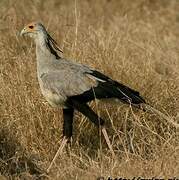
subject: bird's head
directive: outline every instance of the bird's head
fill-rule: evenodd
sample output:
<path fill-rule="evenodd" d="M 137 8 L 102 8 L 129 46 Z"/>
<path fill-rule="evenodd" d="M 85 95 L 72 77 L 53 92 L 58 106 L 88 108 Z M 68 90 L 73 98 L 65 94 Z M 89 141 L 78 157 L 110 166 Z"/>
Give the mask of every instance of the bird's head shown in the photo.
<path fill-rule="evenodd" d="M 40 43 L 41 45 L 45 45 L 45 47 L 47 47 L 53 55 L 54 54 L 57 58 L 58 54 L 57 51 L 62 52 L 62 51 L 58 46 L 58 45 L 54 39 L 49 35 L 45 28 L 41 23 L 37 22 L 33 22 L 28 24 L 21 30 L 20 35 L 22 36 L 26 36 L 26 35 L 31 37 L 37 42 L 35 43 Z"/>
<path fill-rule="evenodd" d="M 30 23 L 25 26 L 20 33 L 21 36 L 27 36 L 25 35 L 32 37 L 32 38 L 36 38 L 39 34 L 47 34 L 47 32 L 45 28 L 41 23 L 37 22 L 34 22 Z"/>

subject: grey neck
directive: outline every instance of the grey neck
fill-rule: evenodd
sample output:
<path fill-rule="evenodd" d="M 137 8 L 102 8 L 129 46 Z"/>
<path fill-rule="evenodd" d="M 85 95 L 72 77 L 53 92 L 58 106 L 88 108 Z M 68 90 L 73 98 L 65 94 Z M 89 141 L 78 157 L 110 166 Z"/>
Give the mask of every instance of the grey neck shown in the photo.
<path fill-rule="evenodd" d="M 52 60 L 55 59 L 60 59 L 60 57 L 57 53 L 57 51 L 53 46 L 53 42 L 48 38 L 48 34 L 46 35 L 47 34 L 43 35 L 45 34 L 40 34 L 38 38 L 36 38 L 36 48 L 37 64 L 38 66 L 42 66 L 46 64 L 52 63 Z"/>
<path fill-rule="evenodd" d="M 52 54 L 47 45 L 46 40 L 44 37 L 40 39 L 37 39 L 36 42 L 36 50 L 37 66 L 37 71 L 38 77 L 40 77 L 42 73 L 48 72 L 49 68 L 53 62 L 53 60 L 57 59 L 56 58 L 55 55 Z"/>
<path fill-rule="evenodd" d="M 46 43 L 45 39 L 41 39 L 43 40 L 36 41 L 36 49 L 37 63 L 44 64 L 44 63 L 48 63 L 48 60 L 49 62 L 51 58 L 49 57 L 53 56 L 49 50 Z"/>

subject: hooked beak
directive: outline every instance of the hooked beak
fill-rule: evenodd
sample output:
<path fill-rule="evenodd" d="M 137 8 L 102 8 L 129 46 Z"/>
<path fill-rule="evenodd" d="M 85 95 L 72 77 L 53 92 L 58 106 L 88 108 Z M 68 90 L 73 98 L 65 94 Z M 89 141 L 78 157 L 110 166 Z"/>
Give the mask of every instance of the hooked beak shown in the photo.
<path fill-rule="evenodd" d="M 23 28 L 20 33 L 20 36 L 24 36 L 27 32 L 25 28 Z"/>

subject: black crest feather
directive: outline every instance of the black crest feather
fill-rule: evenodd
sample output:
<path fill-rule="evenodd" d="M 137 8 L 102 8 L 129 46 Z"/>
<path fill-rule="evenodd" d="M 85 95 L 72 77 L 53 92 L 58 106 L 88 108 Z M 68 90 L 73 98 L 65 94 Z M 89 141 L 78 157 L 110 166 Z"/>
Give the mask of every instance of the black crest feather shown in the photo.
<path fill-rule="evenodd" d="M 48 34 L 47 35 L 47 41 L 46 39 L 47 46 L 52 54 L 56 56 L 55 57 L 58 59 L 61 57 L 58 55 L 58 51 L 62 53 L 64 52 L 58 47 L 58 46 L 56 41 Z"/>

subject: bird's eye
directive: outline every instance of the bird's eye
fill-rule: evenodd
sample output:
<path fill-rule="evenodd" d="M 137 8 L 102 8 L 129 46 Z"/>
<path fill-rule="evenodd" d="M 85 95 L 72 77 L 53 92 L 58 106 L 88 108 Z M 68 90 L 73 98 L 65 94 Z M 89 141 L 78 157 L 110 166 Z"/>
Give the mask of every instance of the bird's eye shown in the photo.
<path fill-rule="evenodd" d="M 34 26 L 30 25 L 29 28 L 32 29 L 33 29 Z"/>

